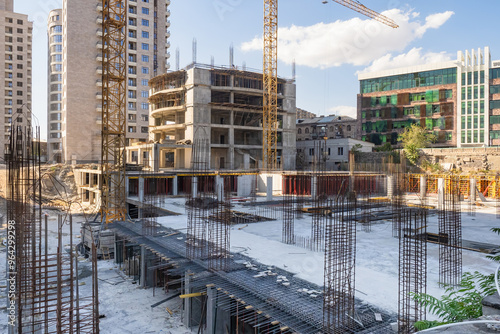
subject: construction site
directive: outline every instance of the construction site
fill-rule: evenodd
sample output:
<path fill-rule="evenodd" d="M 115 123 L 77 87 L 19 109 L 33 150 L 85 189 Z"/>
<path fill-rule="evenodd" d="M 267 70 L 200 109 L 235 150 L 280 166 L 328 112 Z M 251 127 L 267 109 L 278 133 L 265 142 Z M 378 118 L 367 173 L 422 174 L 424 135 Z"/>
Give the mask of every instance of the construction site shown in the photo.
<path fill-rule="evenodd" d="M 489 230 L 500 220 L 500 175 L 425 174 L 410 173 L 403 153 L 397 161 L 390 156 L 381 163 L 359 163 L 354 152 L 350 152 L 346 171 L 332 171 L 324 159 L 326 140 L 315 140 L 310 170 L 295 171 L 295 84 L 277 76 L 277 0 L 264 0 L 264 57 L 262 72 L 195 64 L 174 72 L 160 73 L 149 81 L 150 127 L 154 142 L 126 145 L 126 44 L 127 1 L 119 0 L 102 1 L 102 142 L 100 164 L 44 166 L 40 159 L 39 130 L 36 126 L 13 127 L 6 150 L 3 189 L 5 200 L 1 233 L 6 261 L 0 262 L 0 272 L 7 274 L 0 286 L 3 295 L 1 333 L 291 333 L 415 333 L 415 322 L 434 318 L 411 295 L 426 293 L 439 297 L 447 286 L 458 286 L 465 271 L 494 272 L 495 264 L 484 256 L 499 253 L 497 236 Z M 393 28 L 399 27 L 392 20 L 352 0 L 333 1 Z"/>

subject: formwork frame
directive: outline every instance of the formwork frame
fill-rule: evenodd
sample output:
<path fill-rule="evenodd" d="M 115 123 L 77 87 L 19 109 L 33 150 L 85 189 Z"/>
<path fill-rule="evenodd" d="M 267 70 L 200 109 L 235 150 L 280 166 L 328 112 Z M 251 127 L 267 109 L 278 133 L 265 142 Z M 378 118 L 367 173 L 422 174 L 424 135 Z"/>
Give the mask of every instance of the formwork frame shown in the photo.
<path fill-rule="evenodd" d="M 399 232 L 399 277 L 398 318 L 398 333 L 413 333 L 415 330 L 413 324 L 417 321 L 424 320 L 426 315 L 424 307 L 418 302 L 412 298 L 412 293 L 417 294 L 426 293 L 427 269 L 427 243 L 426 239 L 427 211 L 424 209 L 402 209 L 399 214 Z"/>
<path fill-rule="evenodd" d="M 355 265 L 356 241 L 356 198 L 352 201 L 344 197 L 339 197 L 329 205 L 333 208 L 331 217 L 327 220 L 325 235 L 324 287 L 323 314 L 323 333 L 341 333 L 350 332 L 350 329 L 354 327 L 354 321 Z"/>

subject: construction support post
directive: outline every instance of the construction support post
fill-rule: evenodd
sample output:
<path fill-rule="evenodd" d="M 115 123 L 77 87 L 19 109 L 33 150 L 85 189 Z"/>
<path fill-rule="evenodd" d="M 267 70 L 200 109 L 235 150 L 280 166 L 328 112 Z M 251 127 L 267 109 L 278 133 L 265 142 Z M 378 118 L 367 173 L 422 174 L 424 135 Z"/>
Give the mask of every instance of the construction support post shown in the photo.
<path fill-rule="evenodd" d="M 317 194 L 317 176 L 312 176 L 311 179 L 311 198 L 314 200 L 316 198 Z"/>
<path fill-rule="evenodd" d="M 420 179 L 420 196 L 422 200 L 424 200 L 426 195 L 427 189 L 426 184 L 427 180 L 426 176 L 421 176 Z"/>
<path fill-rule="evenodd" d="M 215 180 L 216 188 L 216 192 L 217 200 L 220 202 L 224 201 L 224 178 L 219 175 L 216 175 Z"/>
<path fill-rule="evenodd" d="M 143 218 L 142 216 L 143 212 L 143 208 L 142 204 L 144 203 L 144 197 L 145 199 L 144 192 L 144 185 L 145 181 L 143 177 L 139 177 L 138 180 L 138 200 L 140 204 L 139 203 L 138 210 L 138 217 L 139 219 Z"/>
<path fill-rule="evenodd" d="M 438 178 L 438 186 L 437 184 L 438 190 L 437 188 L 438 194 L 438 209 L 442 209 L 444 205 L 445 187 L 445 182 L 444 178 Z"/>
<path fill-rule="evenodd" d="M 266 183 L 267 189 L 267 193 L 266 191 L 267 197 L 267 201 L 272 201 L 273 197 L 273 177 L 271 176 L 267 176 L 267 185 Z"/>
<path fill-rule="evenodd" d="M 469 182 L 470 182 L 470 201 L 471 203 L 475 203 L 476 201 L 476 194 L 477 182 L 475 178 L 471 178 Z"/>
<path fill-rule="evenodd" d="M 207 286 L 207 291 L 206 312 L 206 326 L 207 330 L 206 334 L 216 334 L 215 329 L 216 321 L 215 317 L 216 313 L 216 303 L 217 305 L 216 296 L 217 292 L 214 288 L 213 286 Z"/>

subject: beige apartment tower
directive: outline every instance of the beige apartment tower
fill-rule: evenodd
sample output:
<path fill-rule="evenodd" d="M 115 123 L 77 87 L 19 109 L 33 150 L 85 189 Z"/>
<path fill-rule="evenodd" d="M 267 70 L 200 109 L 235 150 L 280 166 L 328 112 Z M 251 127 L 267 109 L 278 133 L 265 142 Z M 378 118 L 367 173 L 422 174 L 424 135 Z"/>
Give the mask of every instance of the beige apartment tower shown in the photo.
<path fill-rule="evenodd" d="M 101 1 L 77 1 L 63 0 L 62 19 L 62 28 L 63 70 L 61 126 L 62 163 L 78 163 L 99 162 L 101 152 L 102 70 L 102 5 Z M 126 105 L 127 123 L 127 144 L 148 141 L 149 131 L 149 79 L 159 73 L 163 73 L 168 69 L 169 25 L 168 17 L 170 0 L 129 0 L 127 15 L 127 101 Z"/>
<path fill-rule="evenodd" d="M 3 110 L 4 114 L 3 122 L 3 126 L 0 126 L 0 156 L 3 160 L 6 145 L 9 139 L 11 126 L 27 126 L 31 121 L 32 85 L 32 32 L 33 26 L 26 15 L 13 12 L 13 0 L 0 0 L 0 31 L 4 32 L 4 36 L 0 42 L 0 58 L 4 63 L 3 69 L 4 79 L 0 81 L 0 90 L 4 95 L 3 102 L 4 106 Z"/>

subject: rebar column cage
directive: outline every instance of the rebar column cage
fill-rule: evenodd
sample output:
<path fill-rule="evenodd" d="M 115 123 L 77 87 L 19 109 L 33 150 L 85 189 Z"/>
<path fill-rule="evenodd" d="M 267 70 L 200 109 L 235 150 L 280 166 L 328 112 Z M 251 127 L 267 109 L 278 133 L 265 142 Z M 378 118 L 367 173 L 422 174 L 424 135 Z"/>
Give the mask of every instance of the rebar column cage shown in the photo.
<path fill-rule="evenodd" d="M 292 192 L 287 192 L 283 194 L 282 207 L 283 212 L 282 217 L 283 218 L 282 225 L 282 242 L 288 244 L 294 244 L 295 242 L 294 226 L 295 210 L 295 201 L 296 197 L 294 196 Z"/>
<path fill-rule="evenodd" d="M 140 176 L 144 179 L 143 194 L 144 194 L 142 206 L 142 217 L 138 217 L 142 219 L 142 235 L 148 235 L 153 236 L 157 234 L 157 226 L 158 228 L 157 219 L 158 216 L 157 207 L 159 204 L 159 195 L 158 180 L 155 176 L 153 171 L 141 171 Z M 146 165 L 150 165 L 149 163 Z"/>
<path fill-rule="evenodd" d="M 445 188 L 443 205 L 438 212 L 439 253 L 439 283 L 449 285 L 459 285 L 462 274 L 462 236 L 461 213 L 459 179 L 456 177 L 450 177 L 450 186 Z"/>
<path fill-rule="evenodd" d="M 208 269 L 214 271 L 225 271 L 228 269 L 230 245 L 231 207 L 230 202 L 230 187 L 225 187 L 226 182 L 230 181 L 229 176 L 227 177 L 221 177 L 224 183 L 217 188 L 218 195 L 218 199 L 215 212 L 212 213 L 208 219 Z"/>
<path fill-rule="evenodd" d="M 127 51 L 126 31 L 128 7 L 127 0 L 102 0 L 102 29 L 103 33 L 102 44 L 102 125 L 101 170 L 102 174 L 101 189 L 101 217 L 107 223 L 117 220 L 124 221 L 127 213 L 126 206 L 125 179 L 126 114 L 125 110 L 126 104 L 126 75 L 127 67 L 126 63 Z"/>
<path fill-rule="evenodd" d="M 187 222 L 187 239 L 186 256 L 190 259 L 201 259 L 207 257 L 207 228 L 209 216 L 214 209 L 212 203 L 215 201 L 213 191 L 209 194 L 210 179 L 208 175 L 208 160 L 209 144 L 206 139 L 196 139 L 192 146 L 192 153 L 191 162 L 192 166 L 191 187 L 189 194 L 186 198 Z"/>
<path fill-rule="evenodd" d="M 69 255 L 62 245 L 62 219 L 59 219 L 58 238 L 59 242 L 56 253 L 49 253 L 48 244 L 48 220 L 46 215 L 43 227 L 41 212 L 41 184 L 39 128 L 35 128 L 33 136 L 31 127 L 13 126 L 5 158 L 8 166 L 7 203 L 7 223 L 9 247 L 7 261 L 8 290 L 15 292 L 9 302 L 15 306 L 14 318 L 9 328 L 9 333 L 78 333 L 99 333 L 97 305 L 97 296 L 84 297 L 79 295 L 77 282 L 78 260 L 73 251 L 72 227 L 70 219 L 70 232 Z M 97 280 L 92 280 L 93 287 L 97 286 Z"/>
<path fill-rule="evenodd" d="M 332 209 L 332 213 L 327 221 L 325 235 L 324 291 L 323 310 L 323 333 L 343 333 L 350 332 L 349 329 L 354 327 L 355 262 L 356 246 L 356 199 L 350 200 L 344 197 L 340 197 L 329 204 Z"/>
<path fill-rule="evenodd" d="M 427 244 L 426 239 L 427 211 L 424 209 L 402 209 L 401 214 L 399 232 L 399 295 L 398 302 L 399 306 L 398 313 L 398 333 L 411 333 L 415 332 L 413 323 L 425 319 L 425 308 L 412 298 L 411 293 L 421 294 L 426 292 L 427 268 Z"/>

